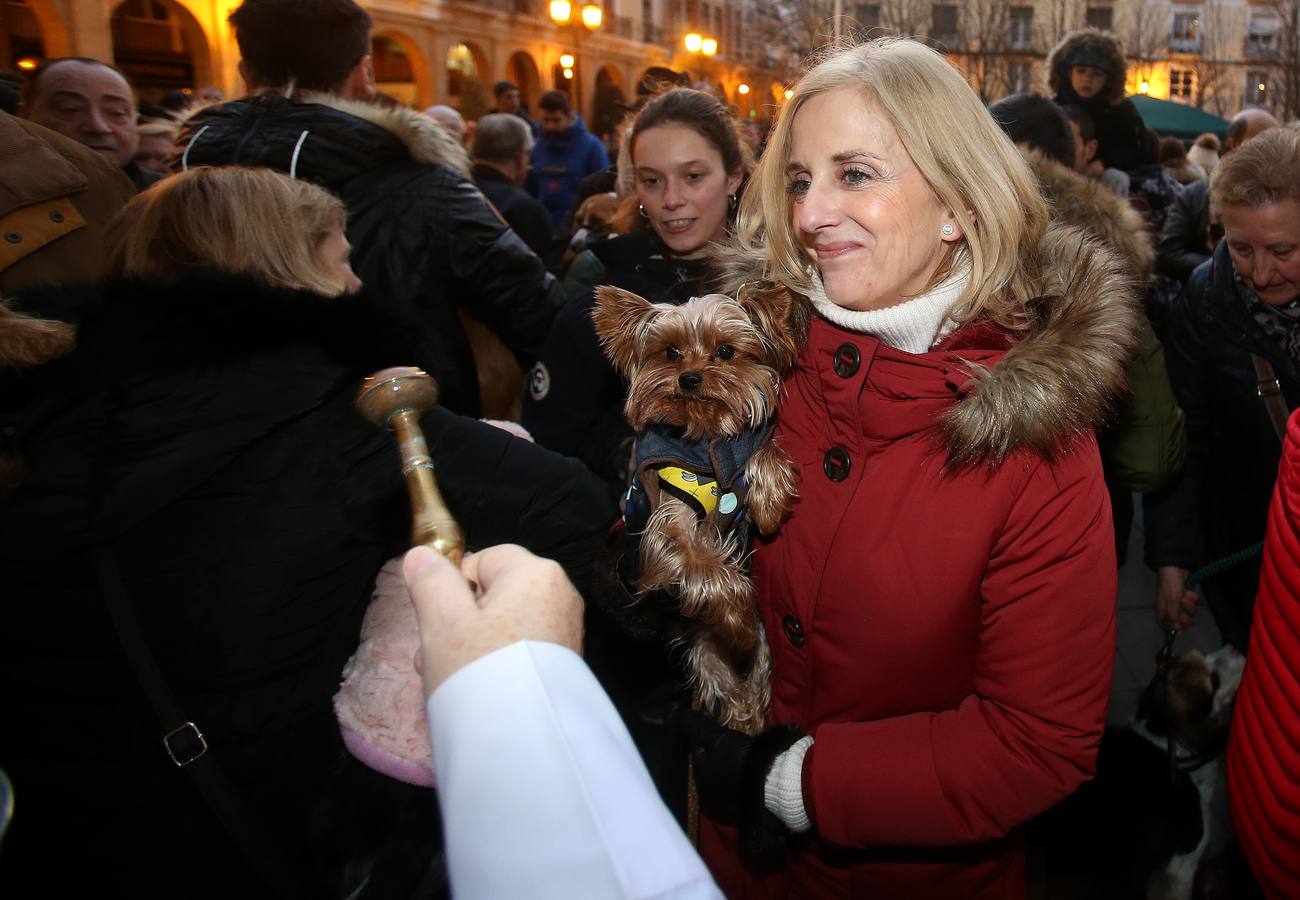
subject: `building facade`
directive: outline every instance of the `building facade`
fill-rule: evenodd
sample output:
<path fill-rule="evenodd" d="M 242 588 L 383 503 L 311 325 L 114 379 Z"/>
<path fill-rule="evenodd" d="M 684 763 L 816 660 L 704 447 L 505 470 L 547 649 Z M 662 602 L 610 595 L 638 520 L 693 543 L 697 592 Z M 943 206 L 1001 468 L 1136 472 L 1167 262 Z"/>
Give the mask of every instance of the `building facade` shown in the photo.
<path fill-rule="evenodd" d="M 748 117 L 763 118 L 781 100 L 784 86 L 746 62 L 754 56 L 746 26 L 754 0 L 603 0 L 598 28 L 584 26 L 579 2 L 573 2 L 570 24 L 556 23 L 548 0 L 360 0 L 375 21 L 373 54 L 379 89 L 418 108 L 445 102 L 473 118 L 492 106 L 491 86 L 500 79 L 520 84 L 525 103 L 533 110 L 543 91 L 563 89 L 593 125 L 633 99 L 637 82 L 648 66 L 661 65 L 690 73 L 691 81 L 709 84 Z M 0 67 L 32 69 L 46 59 L 77 54 L 114 63 L 126 72 L 145 99 L 155 99 L 167 90 L 217 86 L 229 97 L 244 93 L 237 69 L 239 56 L 227 18 L 240 0 L 0 0 Z M 701 35 L 694 51 L 687 49 L 686 34 Z"/>
<path fill-rule="evenodd" d="M 1300 93 L 1296 84 L 1300 62 L 1300 0 L 1203 0 L 1194 3 L 1153 0 L 948 0 L 881 0 L 869 3 L 845 2 L 843 8 L 858 32 L 905 34 L 924 38 L 949 55 L 985 99 L 993 100 L 1010 93 L 1045 89 L 1043 66 L 1046 55 L 1066 32 L 1090 26 L 1116 34 L 1130 60 L 1127 91 L 1185 103 L 1225 117 L 1249 105 L 1266 107 L 1285 117 L 1300 115 Z"/>

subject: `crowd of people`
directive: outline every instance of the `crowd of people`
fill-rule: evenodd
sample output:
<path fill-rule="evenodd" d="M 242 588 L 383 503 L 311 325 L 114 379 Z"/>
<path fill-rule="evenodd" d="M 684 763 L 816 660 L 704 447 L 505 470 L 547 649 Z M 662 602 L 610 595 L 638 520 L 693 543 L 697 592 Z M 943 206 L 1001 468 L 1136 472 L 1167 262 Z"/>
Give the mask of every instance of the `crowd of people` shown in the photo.
<path fill-rule="evenodd" d="M 870 40 L 814 59 L 764 133 L 680 72 L 650 70 L 608 149 L 559 90 L 538 97 L 535 122 L 510 81 L 495 85 L 493 111 L 470 123 L 449 106 L 418 111 L 375 93 L 369 14 L 352 0 L 246 0 L 230 14 L 246 92 L 230 101 L 213 89 L 141 103 L 122 72 L 93 58 L 51 59 L 25 81 L 19 113 L 0 112 L 5 247 L 0 253 L 0 585 L 0 689 L 9 723 L 0 759 L 19 801 L 0 849 L 0 882 L 58 895 L 92 892 L 303 897 L 1020 897 L 1028 887 L 1024 827 L 1094 775 L 1114 666 L 1117 580 L 1139 500 L 1158 620 L 1185 629 L 1204 597 L 1225 642 L 1269 653 L 1246 681 L 1259 696 L 1287 696 L 1287 562 L 1296 505 L 1279 493 L 1264 563 L 1269 634 L 1254 619 L 1260 560 L 1290 410 L 1300 401 L 1300 126 L 1251 108 L 1189 146 L 1149 130 L 1124 92 L 1125 56 L 1116 38 L 1093 29 L 1067 35 L 1048 57 L 1044 91 L 984 103 L 939 53 L 911 39 Z M 790 347 L 771 424 L 755 433 L 786 455 L 799 480 L 794 506 L 734 560 L 752 581 L 757 626 L 770 652 L 770 708 L 761 729 L 736 730 L 694 698 L 683 635 L 696 627 L 672 589 L 643 589 L 637 551 L 650 529 L 630 500 L 648 440 L 630 427 L 627 367 L 594 317 L 612 288 L 670 309 L 703 297 L 753 313 L 763 345 Z M 353 409 L 361 379 L 390 365 L 417 365 L 436 379 L 439 405 L 420 419 L 431 467 L 472 551 L 459 570 L 423 547 L 406 556 L 439 798 L 370 770 L 345 750 L 331 702 L 382 565 L 409 545 L 406 485 L 390 438 Z M 1252 727 L 1232 743 L 1243 851 L 1267 893 L 1286 896 L 1300 833 L 1257 774 L 1291 764 L 1268 727 Z M 668 389 L 684 402 L 715 376 L 734 388 L 760 352 L 698 322 L 679 340 L 629 318 L 627 336 L 675 367 Z"/>

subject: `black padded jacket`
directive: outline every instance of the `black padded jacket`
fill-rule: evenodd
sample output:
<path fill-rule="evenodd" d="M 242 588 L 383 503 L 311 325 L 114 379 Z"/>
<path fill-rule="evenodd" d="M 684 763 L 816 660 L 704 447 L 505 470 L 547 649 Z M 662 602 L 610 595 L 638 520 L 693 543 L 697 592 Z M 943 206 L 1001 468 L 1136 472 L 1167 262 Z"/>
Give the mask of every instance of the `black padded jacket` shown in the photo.
<path fill-rule="evenodd" d="M 457 314 L 458 310 L 487 325 L 509 347 L 525 371 L 531 366 L 564 299 L 560 285 L 520 238 L 496 215 L 470 179 L 464 153 L 436 124 L 409 110 L 384 108 L 316 94 L 306 103 L 267 93 L 203 109 L 186 122 L 176 145 L 175 168 L 233 164 L 268 167 L 317 183 L 343 198 L 349 218 L 347 236 L 353 248 L 353 268 L 366 286 L 366 296 L 411 330 L 417 358 L 404 362 L 419 365 L 438 379 L 442 406 L 474 416 L 479 413 L 479 388 L 471 348 Z"/>

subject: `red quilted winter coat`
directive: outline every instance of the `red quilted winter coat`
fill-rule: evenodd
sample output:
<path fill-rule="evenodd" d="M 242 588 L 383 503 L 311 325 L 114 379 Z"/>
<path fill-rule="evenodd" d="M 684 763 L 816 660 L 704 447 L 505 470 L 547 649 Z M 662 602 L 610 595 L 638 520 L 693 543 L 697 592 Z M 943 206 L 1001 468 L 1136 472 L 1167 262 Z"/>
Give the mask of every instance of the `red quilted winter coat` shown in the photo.
<path fill-rule="evenodd" d="M 1260 581 L 1245 672 L 1237 695 L 1227 759 L 1230 807 L 1237 839 L 1259 883 L 1271 898 L 1300 898 L 1300 416 L 1298 412 L 1289 422 L 1286 443 L 1270 511 Z"/>
<path fill-rule="evenodd" d="M 773 658 L 771 722 L 792 722 L 816 738 L 803 769 L 803 797 L 816 826 L 810 836 L 794 841 L 792 858 L 763 875 L 741 863 L 732 832 L 705 819 L 700 848 L 728 897 L 896 897 L 924 900 L 1015 897 L 1025 892 L 1023 849 L 1017 826 L 1056 803 L 1091 776 L 1107 709 L 1115 646 L 1116 567 L 1108 497 L 1091 424 L 1126 357 L 1122 327 L 1133 322 L 1126 286 L 1110 267 L 1110 256 L 1080 243 L 1072 230 L 1047 242 L 1050 256 L 1068 258 L 1076 276 L 1070 295 L 1052 299 L 1053 312 L 1017 339 L 987 322 L 963 326 L 931 352 L 914 356 L 815 317 L 799 364 L 787 380 L 779 413 L 779 441 L 801 470 L 800 500 L 779 532 L 755 551 L 753 576 Z M 945 465 L 958 449 L 976 458 L 956 471 Z M 944 413 L 962 414 L 943 428 Z"/>

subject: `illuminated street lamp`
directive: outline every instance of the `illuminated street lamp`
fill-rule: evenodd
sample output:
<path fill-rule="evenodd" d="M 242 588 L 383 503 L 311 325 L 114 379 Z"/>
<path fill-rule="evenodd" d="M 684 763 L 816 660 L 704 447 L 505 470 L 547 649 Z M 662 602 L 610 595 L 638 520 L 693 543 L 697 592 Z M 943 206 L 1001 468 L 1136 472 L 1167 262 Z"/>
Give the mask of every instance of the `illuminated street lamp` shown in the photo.
<path fill-rule="evenodd" d="M 1150 90 L 1150 85 L 1149 81 L 1143 80 L 1138 86 L 1138 92 L 1144 95 L 1148 94 Z"/>
<path fill-rule="evenodd" d="M 717 53 L 718 47 L 718 43 L 717 39 L 710 37 L 704 37 L 701 43 L 701 52 L 707 57 L 712 57 Z"/>
<path fill-rule="evenodd" d="M 737 92 L 741 95 L 748 95 L 751 89 L 749 85 L 745 83 L 741 83 L 737 88 Z"/>
<path fill-rule="evenodd" d="M 582 29 L 576 28 L 573 14 L 574 10 L 571 0 L 550 0 L 548 9 L 550 17 L 557 26 L 573 28 L 574 34 L 574 44 L 580 44 Z M 587 3 L 580 8 L 579 19 L 588 32 L 598 30 L 603 24 L 603 9 L 599 4 Z M 562 77 L 567 81 L 575 80 L 577 46 L 574 54 L 565 53 L 561 55 L 559 61 Z M 576 79 L 575 99 L 578 110 L 582 110 L 581 79 Z"/>
<path fill-rule="evenodd" d="M 699 33 L 687 33 L 684 37 L 684 46 L 687 51 L 693 54 L 702 52 L 703 38 Z"/>

